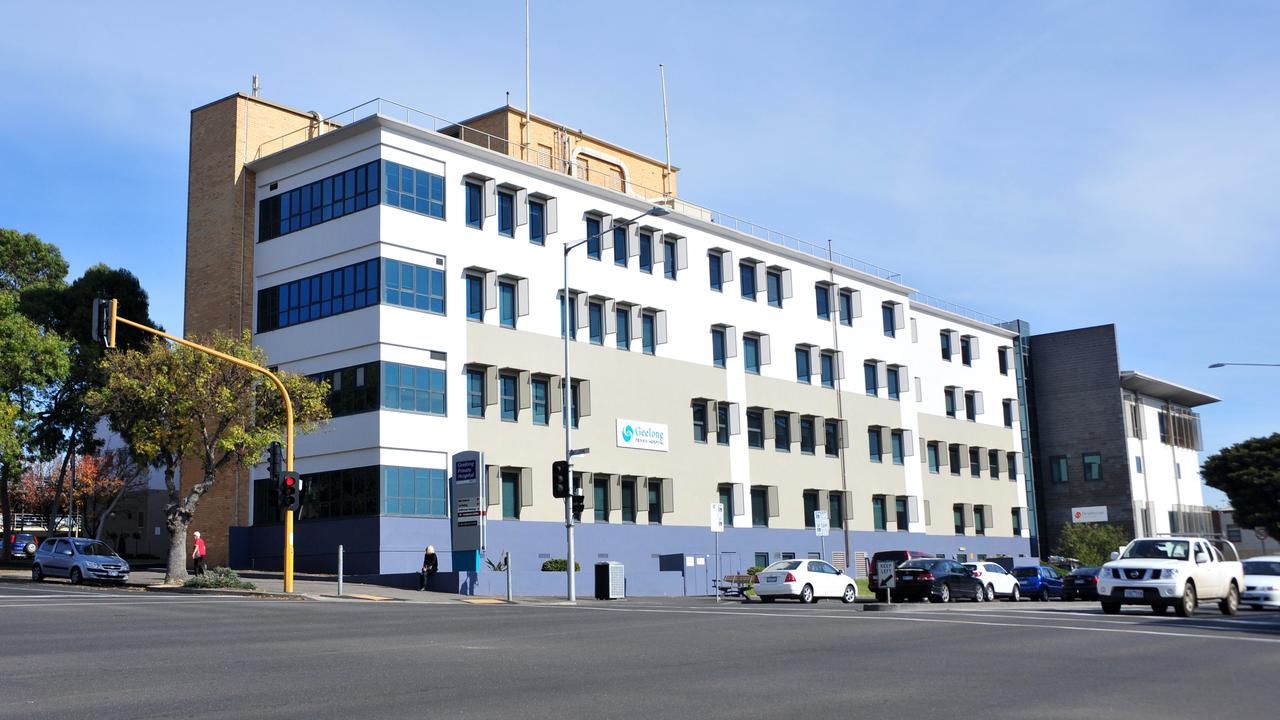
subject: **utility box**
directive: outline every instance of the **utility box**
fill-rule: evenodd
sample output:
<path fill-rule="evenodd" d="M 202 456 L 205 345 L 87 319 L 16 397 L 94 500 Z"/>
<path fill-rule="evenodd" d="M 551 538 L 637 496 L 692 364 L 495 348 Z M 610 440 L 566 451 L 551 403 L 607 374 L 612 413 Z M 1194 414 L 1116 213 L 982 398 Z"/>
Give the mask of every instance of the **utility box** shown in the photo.
<path fill-rule="evenodd" d="M 597 562 L 595 569 L 595 598 L 602 600 L 625 599 L 625 577 L 623 564 L 615 561 Z"/>

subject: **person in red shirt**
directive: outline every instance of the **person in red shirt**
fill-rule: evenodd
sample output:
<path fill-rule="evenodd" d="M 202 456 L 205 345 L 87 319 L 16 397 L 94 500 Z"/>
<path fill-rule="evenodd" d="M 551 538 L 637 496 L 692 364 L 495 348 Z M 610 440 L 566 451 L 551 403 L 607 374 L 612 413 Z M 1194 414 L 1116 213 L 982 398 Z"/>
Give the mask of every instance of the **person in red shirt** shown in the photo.
<path fill-rule="evenodd" d="M 195 575 L 204 575 L 206 568 L 205 562 L 206 550 L 206 546 L 200 532 L 196 531 L 194 534 L 194 547 L 192 555 L 195 565 Z"/>

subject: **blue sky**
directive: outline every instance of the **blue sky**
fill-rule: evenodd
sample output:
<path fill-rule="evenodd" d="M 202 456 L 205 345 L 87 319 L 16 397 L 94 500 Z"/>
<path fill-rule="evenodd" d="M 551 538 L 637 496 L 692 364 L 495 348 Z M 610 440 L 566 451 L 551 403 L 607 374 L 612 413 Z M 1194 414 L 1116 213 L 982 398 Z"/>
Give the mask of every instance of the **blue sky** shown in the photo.
<path fill-rule="evenodd" d="M 1280 368 L 1206 368 L 1213 361 L 1278 362 L 1280 202 L 1280 52 L 1274 38 L 1280 7 L 1272 3 L 1132 2 L 651 2 L 631 4 L 534 0 L 533 109 L 541 114 L 657 157 L 664 153 L 658 63 L 668 68 L 673 160 L 679 166 L 682 197 L 820 244 L 831 237 L 837 250 L 901 272 L 907 285 L 1000 317 L 1026 319 L 1038 333 L 1110 322 L 1118 326 L 1122 365 L 1217 394 L 1224 402 L 1202 409 L 1207 451 L 1276 429 Z M 305 3 L 157 3 L 19 3 L 6 7 L 6 41 L 0 45 L 0 162 L 0 225 L 33 232 L 61 247 L 76 274 L 97 261 L 131 269 L 151 293 L 155 317 L 169 329 L 181 329 L 189 110 L 249 86 L 250 75 L 261 74 L 264 98 L 329 115 L 379 96 L 458 120 L 523 97 L 523 1 L 494 0 L 479 10 L 459 2 L 335 3 L 312 0 Z"/>

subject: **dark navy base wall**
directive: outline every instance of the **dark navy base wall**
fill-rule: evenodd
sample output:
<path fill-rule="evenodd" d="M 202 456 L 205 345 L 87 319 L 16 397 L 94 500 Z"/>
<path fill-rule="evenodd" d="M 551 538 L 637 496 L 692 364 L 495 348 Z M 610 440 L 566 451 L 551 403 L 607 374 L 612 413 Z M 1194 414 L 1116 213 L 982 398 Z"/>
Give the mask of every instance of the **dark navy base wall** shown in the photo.
<path fill-rule="evenodd" d="M 719 575 L 742 573 L 755 563 L 755 553 L 768 553 L 771 562 L 787 551 L 801 558 L 820 551 L 821 544 L 813 531 L 758 528 L 727 528 L 720 538 L 720 563 L 718 571 L 714 535 L 704 527 L 600 524 L 588 523 L 576 527 L 577 591 L 581 597 L 593 595 L 594 564 L 603 561 L 622 562 L 625 568 L 627 594 L 639 596 L 710 595 L 713 580 Z M 433 545 L 438 552 L 440 574 L 436 579 L 436 589 L 486 595 L 505 594 L 505 575 L 486 571 L 475 574 L 453 572 L 449 521 L 441 519 L 383 517 L 298 523 L 295 529 L 295 563 L 300 572 L 336 572 L 338 544 L 345 546 L 345 572 L 352 576 L 379 576 L 379 582 L 413 587 L 426 545 Z M 514 594 L 529 596 L 558 596 L 566 592 L 566 574 L 540 572 L 544 560 L 565 557 L 565 527 L 559 522 L 489 521 L 487 531 L 487 557 L 496 562 L 505 551 L 511 553 Z M 953 557 L 962 552 L 978 555 L 1025 555 L 1030 552 L 1027 538 L 928 535 L 902 532 L 850 532 L 850 553 L 908 549 Z M 280 526 L 233 528 L 232 557 L 253 569 L 280 569 L 283 534 Z M 826 540 L 826 558 L 843 549 L 842 533 L 835 531 Z"/>

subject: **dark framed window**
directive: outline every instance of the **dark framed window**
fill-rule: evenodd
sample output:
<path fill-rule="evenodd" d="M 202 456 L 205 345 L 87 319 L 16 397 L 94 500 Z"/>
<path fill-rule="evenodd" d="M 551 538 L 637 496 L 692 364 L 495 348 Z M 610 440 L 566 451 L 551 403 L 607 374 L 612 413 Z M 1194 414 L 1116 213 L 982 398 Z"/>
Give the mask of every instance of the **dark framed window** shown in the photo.
<path fill-rule="evenodd" d="M 897 530 L 901 532 L 905 532 L 909 531 L 910 516 L 908 508 L 908 499 L 898 495 L 895 499 L 895 505 L 894 510 Z"/>
<path fill-rule="evenodd" d="M 891 456 L 893 465 L 903 465 L 905 461 L 905 442 L 903 430 L 892 430 L 890 434 L 891 444 Z"/>
<path fill-rule="evenodd" d="M 502 516 L 503 520 L 519 520 L 522 504 L 520 494 L 520 474 L 518 470 L 510 470 L 504 469 L 500 471 Z"/>
<path fill-rule="evenodd" d="M 445 275 L 442 269 L 416 265 L 391 259 L 383 259 L 384 292 L 382 297 L 387 304 L 439 314 L 445 314 Z"/>
<path fill-rule="evenodd" d="M 811 384 L 811 377 L 812 373 L 811 362 L 811 354 L 809 348 L 804 346 L 798 346 L 795 351 L 797 379 L 800 383 Z"/>
<path fill-rule="evenodd" d="M 744 335 L 743 340 L 743 364 L 745 372 L 753 374 L 760 374 L 760 341 L 758 337 L 749 335 Z"/>
<path fill-rule="evenodd" d="M 709 281 L 710 289 L 721 292 L 723 287 L 723 265 L 724 259 L 722 254 L 718 252 L 708 253 Z"/>
<path fill-rule="evenodd" d="M 1002 410 L 1004 426 L 1011 429 L 1013 425 L 1013 401 L 1010 399 L 1006 399 L 1002 401 Z"/>
<path fill-rule="evenodd" d="M 418 367 L 385 361 L 382 365 L 383 408 L 389 409 L 443 416 L 447 413 L 445 372 L 439 369 Z"/>
<path fill-rule="evenodd" d="M 615 343 L 617 348 L 628 351 L 630 350 L 631 336 L 631 315 L 628 307 L 615 307 Z"/>
<path fill-rule="evenodd" d="M 707 404 L 701 401 L 692 403 L 693 436 L 695 442 L 705 444 L 708 438 L 707 415 Z"/>
<path fill-rule="evenodd" d="M 883 454 L 881 429 L 877 427 L 868 428 L 869 460 L 875 463 L 881 463 Z"/>
<path fill-rule="evenodd" d="M 642 326 L 642 353 L 649 355 L 655 355 L 656 351 L 656 314 L 650 311 L 646 311 L 641 314 Z"/>
<path fill-rule="evenodd" d="M 831 286 L 824 283 L 815 284 L 816 312 L 818 318 L 824 320 L 830 320 L 830 303 L 832 290 Z"/>
<path fill-rule="evenodd" d="M 801 454 L 811 455 L 815 454 L 816 442 L 815 418 L 808 416 L 802 416 L 799 421 Z"/>
<path fill-rule="evenodd" d="M 609 512 L 607 478 L 595 477 L 592 483 L 592 488 L 594 504 L 594 521 L 600 523 L 609 523 Z"/>
<path fill-rule="evenodd" d="M 593 217 L 586 217 L 586 251 L 589 258 L 596 260 L 601 260 L 601 234 L 602 232 L 600 219 Z"/>
<path fill-rule="evenodd" d="M 893 304 L 887 303 L 882 305 L 882 323 L 884 336 L 892 338 L 896 337 L 896 326 L 895 309 Z"/>
<path fill-rule="evenodd" d="M 662 504 L 663 480 L 658 478 L 648 478 L 647 483 L 648 524 L 662 524 Z"/>
<path fill-rule="evenodd" d="M 754 302 L 756 300 L 757 288 L 756 265 L 751 262 L 741 262 L 739 265 L 739 280 L 741 295 L 743 298 Z"/>
<path fill-rule="evenodd" d="M 498 204 L 498 233 L 503 236 L 510 237 L 514 237 L 515 219 L 515 197 L 514 193 L 500 189 L 497 194 Z"/>
<path fill-rule="evenodd" d="M 485 416 L 485 372 L 481 369 L 468 369 L 466 373 L 467 383 L 467 406 L 468 416 L 480 418 Z"/>
<path fill-rule="evenodd" d="M 636 492 L 636 483 L 635 479 L 621 479 L 621 519 L 623 524 L 634 524 L 636 520 L 637 503 Z"/>
<path fill-rule="evenodd" d="M 260 289 L 258 295 L 258 332 L 263 333 L 376 305 L 380 299 L 380 260 L 375 258 L 369 260 L 268 288 Z"/>
<path fill-rule="evenodd" d="M 716 422 L 716 436 L 717 444 L 722 445 L 729 445 L 730 441 L 730 426 L 729 417 L 730 407 L 722 403 L 717 405 Z"/>
<path fill-rule="evenodd" d="M 886 374 L 886 387 L 888 398 L 892 400 L 900 400 L 900 387 L 901 381 L 899 369 L 895 367 L 888 367 Z"/>
<path fill-rule="evenodd" d="M 947 417 L 956 418 L 957 414 L 955 402 L 955 393 L 954 388 L 949 387 L 944 389 L 944 395 L 945 413 Z"/>
<path fill-rule="evenodd" d="M 971 477 L 981 478 L 981 449 L 974 447 L 970 447 L 968 452 L 969 468 Z"/>
<path fill-rule="evenodd" d="M 877 364 L 872 362 L 864 363 L 864 377 L 865 391 L 868 396 L 874 397 L 878 395 L 878 383 Z"/>
<path fill-rule="evenodd" d="M 750 493 L 752 520 L 753 527 L 767 527 L 769 519 L 768 510 L 768 493 L 766 487 L 752 487 Z"/>
<path fill-rule="evenodd" d="M 569 412 L 571 424 L 574 429 L 578 429 L 580 422 L 580 408 L 581 386 L 580 381 L 574 380 L 571 385 L 570 394 L 571 407 Z"/>
<path fill-rule="evenodd" d="M 844 507 L 844 494 L 840 490 L 829 493 L 829 520 L 831 529 L 843 529 L 845 516 Z"/>
<path fill-rule="evenodd" d="M 499 386 L 500 416 L 502 420 L 514 422 L 518 420 L 518 400 L 517 385 L 518 379 L 516 375 L 503 373 L 499 377 Z"/>
<path fill-rule="evenodd" d="M 835 369 L 836 361 L 834 353 L 825 351 L 820 354 L 820 377 L 822 386 L 828 388 L 835 388 Z"/>
<path fill-rule="evenodd" d="M 726 484 L 722 484 L 717 487 L 718 502 L 722 505 L 723 511 L 723 522 L 726 527 L 732 527 L 733 523 L 734 509 L 732 501 L 733 494 L 731 485 Z"/>
<path fill-rule="evenodd" d="M 1008 375 L 1009 370 L 1008 353 L 1003 347 L 997 354 L 999 371 L 1001 375 Z"/>
<path fill-rule="evenodd" d="M 638 233 L 639 251 L 639 267 L 642 272 L 651 274 L 653 269 L 653 237 L 651 232 L 642 231 Z"/>
<path fill-rule="evenodd" d="M 954 533 L 957 535 L 963 535 L 965 531 L 964 515 L 963 504 L 953 504 L 953 517 Z"/>
<path fill-rule="evenodd" d="M 883 531 L 887 530 L 886 504 L 886 500 L 884 496 L 877 495 L 872 497 L 873 529 L 877 531 Z"/>
<path fill-rule="evenodd" d="M 508 328 L 515 328 L 517 320 L 516 297 L 516 286 L 514 282 L 502 281 L 498 283 L 498 305 L 500 326 Z"/>
<path fill-rule="evenodd" d="M 613 257 L 615 265 L 623 267 L 627 267 L 629 260 L 628 235 L 626 227 L 616 227 L 613 232 Z"/>
<path fill-rule="evenodd" d="M 973 391 L 964 393 L 965 401 L 965 409 L 966 419 L 971 422 L 976 422 L 977 410 L 976 396 Z"/>
<path fill-rule="evenodd" d="M 1011 453 L 1007 453 L 1007 463 L 1009 475 L 1009 479 L 1013 481 L 1017 480 L 1019 471 L 1017 459 L 1018 458 L 1017 453 L 1009 452 Z"/>
<path fill-rule="evenodd" d="M 534 425 L 549 426 L 549 384 L 547 380 L 535 378 L 531 380 L 531 402 L 532 418 Z"/>
<path fill-rule="evenodd" d="M 590 301 L 588 304 L 588 310 L 589 340 L 591 344 L 598 345 L 602 345 L 604 337 L 604 310 L 603 303 L 599 301 Z"/>
<path fill-rule="evenodd" d="M 326 404 L 334 418 L 376 410 L 380 407 L 379 393 L 381 364 L 377 362 L 363 364 L 312 375 L 309 378 L 317 382 L 328 382 L 330 388 L 326 400 Z"/>
<path fill-rule="evenodd" d="M 928 469 L 931 474 L 938 474 L 940 471 L 940 464 L 939 447 L 936 442 L 929 442 L 926 446 Z"/>
<path fill-rule="evenodd" d="M 847 326 L 852 326 L 854 314 L 853 290 L 840 290 L 839 298 L 840 306 L 840 323 Z"/>
<path fill-rule="evenodd" d="M 540 200 L 530 199 L 528 203 L 529 225 L 529 235 L 531 244 L 544 245 L 546 237 L 546 203 Z"/>
<path fill-rule="evenodd" d="M 576 296 L 570 295 L 567 299 L 561 296 L 562 313 L 561 322 L 561 334 L 563 338 L 566 325 L 568 331 L 569 339 L 576 340 L 577 331 L 578 325 Z M 566 307 L 567 309 L 567 324 L 565 316 Z"/>
<path fill-rule="evenodd" d="M 482 229 L 484 215 L 483 184 L 468 181 L 465 185 L 465 218 L 467 227 L 478 229 Z"/>
<path fill-rule="evenodd" d="M 940 332 L 941 357 L 945 361 L 952 361 L 951 332 L 944 330 Z"/>
<path fill-rule="evenodd" d="M 1084 480 L 1089 481 L 1102 481 L 1102 456 L 1098 453 L 1086 453 L 1082 455 L 1083 473 Z M 1180 467 L 1176 469 L 1180 471 Z"/>
<path fill-rule="evenodd" d="M 789 453 L 791 446 L 790 417 L 790 413 L 776 412 L 774 419 L 774 440 L 775 450 Z"/>
<path fill-rule="evenodd" d="M 818 491 L 812 490 L 805 490 L 802 495 L 803 503 L 803 514 L 805 526 L 807 528 L 815 527 L 814 513 L 819 510 L 819 495 Z"/>
<path fill-rule="evenodd" d="M 412 168 L 388 161 L 383 161 L 384 168 L 385 204 L 439 219 L 445 218 L 445 184 L 442 176 Z"/>
<path fill-rule="evenodd" d="M 961 473 L 961 455 L 959 445 L 953 444 L 948 446 L 948 455 L 950 474 L 958 477 Z"/>
<path fill-rule="evenodd" d="M 999 479 L 1000 475 L 999 466 L 999 459 L 1000 453 L 996 450 L 988 450 L 988 466 L 990 479 Z"/>
<path fill-rule="evenodd" d="M 764 434 L 763 411 L 756 409 L 748 409 L 746 413 L 747 427 L 748 447 L 756 449 L 763 449 L 764 445 Z"/>
<path fill-rule="evenodd" d="M 723 328 L 713 327 L 711 330 L 711 336 L 713 360 L 714 367 L 725 368 L 726 364 L 727 349 L 726 344 L 726 333 Z"/>
<path fill-rule="evenodd" d="M 343 172 L 261 200 L 259 204 L 258 216 L 259 228 L 258 241 L 263 242 L 371 207 L 379 205 L 379 161 L 374 161 Z"/>
<path fill-rule="evenodd" d="M 379 466 L 362 467 L 308 474 L 303 476 L 303 502 L 299 520 L 377 515 L 379 511 Z"/>
<path fill-rule="evenodd" d="M 782 275 L 781 271 L 771 270 L 766 271 L 766 283 L 767 301 L 770 306 L 780 308 L 783 306 L 783 296 Z"/>
<path fill-rule="evenodd" d="M 466 316 L 468 320 L 482 322 L 485 308 L 485 297 L 483 280 L 480 276 L 468 274 L 465 278 L 466 310 Z"/>
<path fill-rule="evenodd" d="M 1022 516 L 1019 508 L 1011 508 L 1011 516 L 1013 532 L 1013 536 L 1020 536 L 1022 529 Z"/>
<path fill-rule="evenodd" d="M 972 349 L 971 338 L 967 336 L 962 336 L 960 340 L 961 348 L 961 360 L 963 365 L 968 366 L 972 366 Z"/>
<path fill-rule="evenodd" d="M 1054 456 L 1049 459 L 1050 469 L 1050 475 L 1052 482 L 1061 483 L 1067 482 L 1069 478 L 1068 473 L 1068 464 L 1066 456 Z"/>
<path fill-rule="evenodd" d="M 987 525 L 984 506 L 976 504 L 973 508 L 973 524 L 975 535 L 985 535 Z"/>
<path fill-rule="evenodd" d="M 663 272 L 666 279 L 677 280 L 677 244 L 675 240 L 663 240 L 663 262 L 664 268 Z"/>
<path fill-rule="evenodd" d="M 446 472 L 442 469 L 432 469 L 384 466 L 381 469 L 383 481 L 383 513 L 389 515 L 402 515 L 432 517 L 448 517 L 448 497 L 446 487 Z"/>
<path fill-rule="evenodd" d="M 839 434 L 839 423 L 835 420 L 824 420 L 824 426 L 825 454 L 829 457 L 839 457 L 840 441 Z"/>

